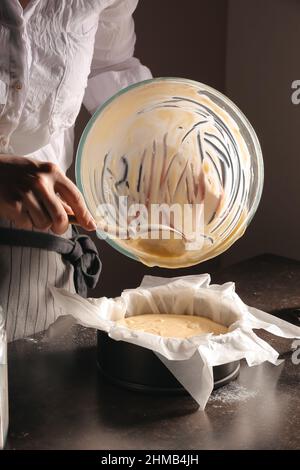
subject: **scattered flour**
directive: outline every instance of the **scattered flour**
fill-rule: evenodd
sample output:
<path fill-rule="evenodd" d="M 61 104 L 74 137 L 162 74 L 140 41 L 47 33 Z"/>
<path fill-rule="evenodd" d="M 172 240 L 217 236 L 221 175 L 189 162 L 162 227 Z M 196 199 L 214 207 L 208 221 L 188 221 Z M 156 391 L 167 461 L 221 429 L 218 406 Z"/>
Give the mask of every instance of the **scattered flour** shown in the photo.
<path fill-rule="evenodd" d="M 236 382 L 232 382 L 227 385 L 220 388 L 213 392 L 209 400 L 209 403 L 214 403 L 218 402 L 227 403 L 232 403 L 237 402 L 246 401 L 251 398 L 253 398 L 257 395 L 256 391 L 246 389 L 246 388 Z"/>

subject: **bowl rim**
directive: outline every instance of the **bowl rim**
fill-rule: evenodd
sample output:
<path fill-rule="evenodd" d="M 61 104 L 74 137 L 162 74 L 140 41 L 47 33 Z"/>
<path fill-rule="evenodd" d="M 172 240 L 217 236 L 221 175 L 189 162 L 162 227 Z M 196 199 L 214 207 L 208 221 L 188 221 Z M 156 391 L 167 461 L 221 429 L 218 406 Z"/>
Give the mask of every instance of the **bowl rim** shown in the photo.
<path fill-rule="evenodd" d="M 75 163 L 75 177 L 77 186 L 81 192 L 88 208 L 90 210 L 88 203 L 85 197 L 84 188 L 82 183 L 81 170 L 84 147 L 89 134 L 96 121 L 101 114 L 115 99 L 133 89 L 152 83 L 164 81 L 171 81 L 188 83 L 208 91 L 215 95 L 222 103 L 222 101 L 237 114 L 242 123 L 249 133 L 255 150 L 255 156 L 257 161 L 258 185 L 256 193 L 246 219 L 246 228 L 250 224 L 256 212 L 261 199 L 264 183 L 264 165 L 261 147 L 256 133 L 251 123 L 238 106 L 229 98 L 221 92 L 210 86 L 195 80 L 179 77 L 167 76 L 169 77 L 159 77 L 147 79 L 130 85 L 122 89 L 116 93 L 99 106 L 93 114 L 86 125 L 81 135 L 76 152 Z M 115 249 L 130 258 L 137 260 L 139 259 L 121 246 L 106 234 L 97 228 L 96 232 L 99 238 L 104 239 Z"/>

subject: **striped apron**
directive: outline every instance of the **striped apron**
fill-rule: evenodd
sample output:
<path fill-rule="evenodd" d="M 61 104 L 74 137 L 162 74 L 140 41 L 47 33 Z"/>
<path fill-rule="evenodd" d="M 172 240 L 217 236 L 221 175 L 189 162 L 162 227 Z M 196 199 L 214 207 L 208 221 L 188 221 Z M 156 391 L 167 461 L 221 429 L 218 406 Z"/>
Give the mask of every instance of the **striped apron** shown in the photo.
<path fill-rule="evenodd" d="M 40 248 L 21 246 L 11 246 L 4 244 L 0 244 L 0 304 L 4 311 L 8 341 L 11 341 L 32 335 L 45 330 L 63 313 L 55 304 L 48 287 L 53 286 L 66 289 L 72 293 L 76 292 L 74 281 L 74 268 L 72 264 L 64 259 L 59 253 Z M 97 255 L 97 251 L 91 240 L 85 236 L 78 237 L 89 241 L 89 265 L 91 258 L 93 262 L 88 279 L 88 287 L 94 287 L 98 279 L 101 267 L 100 261 Z M 0 227 L 14 228 L 12 223 L 1 220 Z M 62 237 L 69 240 L 72 233 L 71 225 Z M 80 252 L 76 259 L 80 261 L 80 267 L 82 264 L 81 257 L 83 253 L 80 247 Z M 75 275 L 78 270 L 78 262 L 75 271 Z"/>

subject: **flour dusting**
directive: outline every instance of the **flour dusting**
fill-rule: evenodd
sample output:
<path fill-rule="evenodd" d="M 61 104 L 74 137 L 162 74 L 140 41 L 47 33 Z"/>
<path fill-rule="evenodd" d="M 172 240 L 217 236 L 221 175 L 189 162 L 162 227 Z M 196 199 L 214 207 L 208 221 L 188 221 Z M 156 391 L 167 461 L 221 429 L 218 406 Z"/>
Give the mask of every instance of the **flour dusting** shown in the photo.
<path fill-rule="evenodd" d="M 245 401 L 250 400 L 248 399 L 253 398 L 257 395 L 257 391 L 249 390 L 244 387 L 236 382 L 232 382 L 227 385 L 218 389 L 214 392 L 212 394 L 209 400 L 209 403 L 221 402 L 224 403 L 231 403 Z"/>

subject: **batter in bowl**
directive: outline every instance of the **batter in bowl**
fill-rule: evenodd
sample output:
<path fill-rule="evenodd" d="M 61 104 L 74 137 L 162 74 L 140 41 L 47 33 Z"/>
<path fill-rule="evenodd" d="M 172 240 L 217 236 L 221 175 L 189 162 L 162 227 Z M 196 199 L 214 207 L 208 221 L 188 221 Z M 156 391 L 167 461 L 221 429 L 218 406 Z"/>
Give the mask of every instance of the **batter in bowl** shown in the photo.
<path fill-rule="evenodd" d="M 123 253 L 149 266 L 172 268 L 192 266 L 216 256 L 226 250 L 244 233 L 249 221 L 249 202 L 252 198 L 254 156 L 252 157 L 247 125 L 232 104 L 216 91 L 199 83 L 174 78 L 153 80 L 128 89 L 104 106 L 91 128 L 81 155 L 80 180 L 91 211 L 95 216 L 99 235 Z M 166 228 L 172 229 L 168 235 Z"/>
<path fill-rule="evenodd" d="M 188 338 L 194 336 L 212 333 L 216 335 L 224 334 L 228 332 L 228 328 L 220 324 L 202 316 L 190 315 L 162 314 L 142 314 L 144 315 L 139 315 L 128 317 L 118 321 L 117 324 L 121 326 L 125 326 L 133 330 L 141 331 L 158 335 L 163 337 Z"/>

